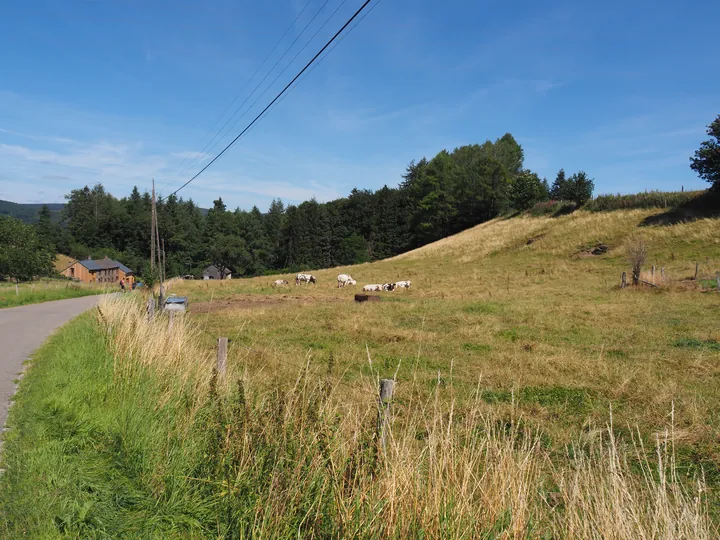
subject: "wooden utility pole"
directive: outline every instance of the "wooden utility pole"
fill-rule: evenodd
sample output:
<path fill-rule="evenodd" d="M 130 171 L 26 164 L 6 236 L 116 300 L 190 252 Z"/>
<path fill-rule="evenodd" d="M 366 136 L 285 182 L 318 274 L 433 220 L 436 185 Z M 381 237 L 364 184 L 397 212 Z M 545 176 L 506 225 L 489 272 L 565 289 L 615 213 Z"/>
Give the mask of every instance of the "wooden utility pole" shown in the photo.
<path fill-rule="evenodd" d="M 155 264 L 155 228 L 156 224 L 155 215 L 155 190 L 154 177 L 152 183 L 152 193 L 151 216 L 151 227 L 150 246 L 151 250 L 150 259 L 150 265 L 151 271 L 154 270 Z"/>

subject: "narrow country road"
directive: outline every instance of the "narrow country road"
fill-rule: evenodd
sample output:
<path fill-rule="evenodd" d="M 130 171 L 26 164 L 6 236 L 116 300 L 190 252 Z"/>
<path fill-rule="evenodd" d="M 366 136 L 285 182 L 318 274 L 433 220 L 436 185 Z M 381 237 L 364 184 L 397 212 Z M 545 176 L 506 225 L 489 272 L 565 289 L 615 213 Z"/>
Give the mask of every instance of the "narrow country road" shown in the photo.
<path fill-rule="evenodd" d="M 28 305 L 11 308 L 0 309 L 0 428 L 4 425 L 8 411 L 8 404 L 15 391 L 14 381 L 22 370 L 24 361 L 48 338 L 53 331 L 76 316 L 97 304 L 102 295 L 96 295 Z"/>

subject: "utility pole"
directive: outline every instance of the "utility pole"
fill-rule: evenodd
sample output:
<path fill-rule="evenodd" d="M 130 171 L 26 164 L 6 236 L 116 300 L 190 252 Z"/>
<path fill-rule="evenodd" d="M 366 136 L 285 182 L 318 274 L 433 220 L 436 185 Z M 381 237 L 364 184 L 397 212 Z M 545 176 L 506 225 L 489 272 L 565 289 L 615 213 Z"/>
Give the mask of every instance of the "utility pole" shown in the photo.
<path fill-rule="evenodd" d="M 155 267 L 155 225 L 156 227 L 155 218 L 155 190 L 154 177 L 152 183 L 152 194 L 151 217 L 151 229 L 150 246 L 151 250 L 150 261 L 150 266 L 151 272 Z"/>

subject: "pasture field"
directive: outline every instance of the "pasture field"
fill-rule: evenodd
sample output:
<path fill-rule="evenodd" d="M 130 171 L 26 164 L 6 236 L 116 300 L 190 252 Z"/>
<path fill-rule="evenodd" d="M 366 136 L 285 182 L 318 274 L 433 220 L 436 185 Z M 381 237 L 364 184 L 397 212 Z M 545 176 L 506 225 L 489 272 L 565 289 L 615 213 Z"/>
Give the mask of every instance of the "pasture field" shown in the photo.
<path fill-rule="evenodd" d="M 96 285 L 72 282 L 65 280 L 44 278 L 30 282 L 23 282 L 18 285 L 18 295 L 14 283 L 0 281 L 0 308 L 4 308 L 84 296 L 98 294 L 102 294 L 107 291 L 107 287 Z"/>
<path fill-rule="evenodd" d="M 99 310 L 84 316 L 53 337 L 35 358 L 11 411 L 0 488 L 1 532 L 8 536 L 84 537 L 365 538 L 716 538 L 720 521 L 720 299 L 711 279 L 720 267 L 719 221 L 706 219 L 671 225 L 649 225 L 661 210 L 635 210 L 604 213 L 577 212 L 559 217 L 499 219 L 393 259 L 354 267 L 312 271 L 319 284 L 273 288 L 276 276 L 243 280 L 174 282 L 170 292 L 190 296 L 190 314 L 172 320 L 163 314 L 148 322 L 137 295 L 104 300 Z M 649 243 L 649 257 L 643 278 L 663 286 L 619 289 L 621 271 L 630 271 L 622 246 L 637 233 Z M 387 451 L 376 443 L 376 387 L 381 376 L 397 379 Z M 354 303 L 353 296 L 363 284 L 411 279 L 412 289 L 383 293 L 381 302 Z M 217 337 L 230 337 L 227 374 L 214 370 Z M 358 286 L 338 290 L 335 277 L 342 272 L 353 274 Z M 600 256 L 588 252 L 601 242 L 609 250 Z M 701 280 L 689 280 L 699 262 Z"/>
<path fill-rule="evenodd" d="M 398 379 L 398 396 L 402 399 L 412 380 L 425 393 L 448 393 L 451 380 L 453 399 L 467 399 L 480 386 L 486 407 L 507 412 L 514 406 L 555 444 L 569 444 L 582 429 L 588 433 L 606 426 L 611 408 L 617 429 L 637 427 L 648 437 L 665 428 L 673 405 L 683 464 L 693 472 L 704 466 L 707 477 L 720 481 L 720 295 L 712 289 L 714 280 L 676 283 L 693 275 L 696 260 L 702 276 L 713 276 L 720 267 L 720 223 L 713 219 L 672 226 L 638 227 L 653 212 L 638 210 L 606 213 L 578 213 L 558 218 L 518 218 L 494 221 L 388 261 L 315 272 L 318 284 L 291 286 L 274 288 L 269 285 L 275 277 L 243 280 L 182 282 L 173 291 L 190 297 L 192 318 L 202 330 L 203 343 L 210 351 L 219 335 L 230 337 L 230 362 L 254 376 L 283 373 L 291 378 L 306 361 L 317 370 L 331 361 L 339 374 L 346 399 L 368 399 L 360 380 L 374 374 Z M 621 272 L 631 272 L 624 253 L 624 243 L 633 234 L 642 234 L 649 246 L 646 280 L 654 264 L 658 284 L 662 267 L 666 282 L 662 288 L 619 289 Z M 367 283 L 412 279 L 412 289 L 381 293 L 383 302 L 356 304 L 352 297 Z M 335 278 L 339 272 L 349 272 L 359 284 L 338 290 Z M 610 248 L 606 255 L 592 256 L 580 252 L 601 242 Z"/>

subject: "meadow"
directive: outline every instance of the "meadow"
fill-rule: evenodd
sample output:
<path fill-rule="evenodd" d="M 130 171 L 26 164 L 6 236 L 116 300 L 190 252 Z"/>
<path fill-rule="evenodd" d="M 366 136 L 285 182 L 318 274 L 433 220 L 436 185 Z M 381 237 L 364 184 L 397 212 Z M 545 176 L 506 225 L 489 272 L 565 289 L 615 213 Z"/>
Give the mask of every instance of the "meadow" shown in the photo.
<path fill-rule="evenodd" d="M 0 282 L 0 308 L 12 307 L 49 301 L 106 293 L 107 288 L 102 286 L 67 281 L 59 279 L 42 278 L 31 282 L 25 282 L 18 284 L 17 289 L 15 283 L 7 282 Z"/>
<path fill-rule="evenodd" d="M 271 287 L 272 278 L 174 282 L 171 292 L 190 297 L 190 314 L 170 320 L 162 314 L 149 323 L 137 298 L 110 299 L 54 337 L 36 357 L 10 416 L 0 500 L 6 534 L 26 533 L 53 536 L 246 537 L 715 538 L 718 533 L 720 498 L 720 297 L 712 279 L 720 268 L 720 222 L 708 218 L 670 225 L 654 224 L 663 210 L 637 209 L 495 220 L 401 256 L 376 263 L 317 271 L 318 285 Z M 639 234 L 648 243 L 649 255 L 643 278 L 660 286 L 619 288 L 621 272 L 630 272 L 624 245 Z M 376 432 L 378 379 L 396 379 L 388 450 L 378 447 Z M 363 284 L 412 279 L 412 289 L 383 293 L 381 302 L 355 303 L 353 297 Z M 221 335 L 230 338 L 227 374 L 214 370 L 216 341 Z M 338 290 L 335 277 L 343 271 L 352 274 L 359 286 Z M 599 243 L 609 248 L 603 255 L 590 254 Z"/>

